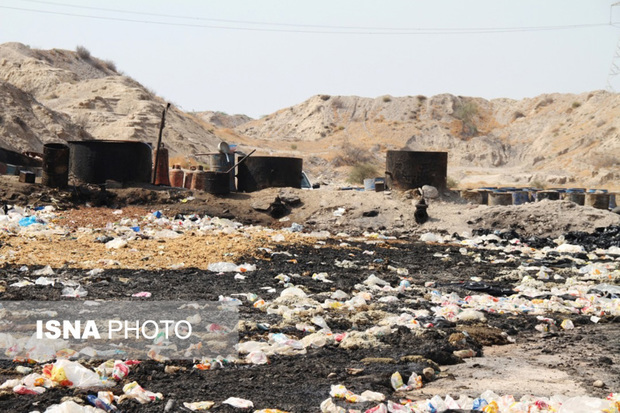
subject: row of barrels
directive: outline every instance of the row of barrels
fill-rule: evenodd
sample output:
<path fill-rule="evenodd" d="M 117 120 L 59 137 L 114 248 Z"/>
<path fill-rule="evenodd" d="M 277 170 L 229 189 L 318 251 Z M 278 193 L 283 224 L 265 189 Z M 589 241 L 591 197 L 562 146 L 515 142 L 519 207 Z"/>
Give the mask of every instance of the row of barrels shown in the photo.
<path fill-rule="evenodd" d="M 169 181 L 166 185 L 171 187 L 184 188 L 194 190 L 204 191 L 215 194 L 226 194 L 230 193 L 231 189 L 234 190 L 234 181 L 231 180 L 233 174 L 223 172 L 205 171 L 202 165 L 197 166 L 199 167 L 192 166 L 187 170 L 182 169 L 180 165 L 174 165 L 168 172 Z"/>
<path fill-rule="evenodd" d="M 599 209 L 612 209 L 616 207 L 616 194 L 610 193 L 606 190 L 564 189 L 547 190 L 508 188 L 482 188 L 478 189 L 469 189 L 460 191 L 461 197 L 471 203 L 488 205 L 492 206 L 497 205 L 518 205 L 545 200 L 555 201 L 556 200 L 567 200 L 583 206 L 590 206 Z"/>

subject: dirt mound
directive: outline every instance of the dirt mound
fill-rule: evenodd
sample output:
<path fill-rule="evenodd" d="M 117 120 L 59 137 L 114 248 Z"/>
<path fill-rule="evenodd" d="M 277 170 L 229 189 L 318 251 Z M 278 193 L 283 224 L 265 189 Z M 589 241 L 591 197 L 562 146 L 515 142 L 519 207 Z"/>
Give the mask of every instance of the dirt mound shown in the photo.
<path fill-rule="evenodd" d="M 364 98 L 352 96 L 317 95 L 304 102 L 235 128 L 239 133 L 256 139 L 255 146 L 286 152 L 299 153 L 332 161 L 357 147 L 376 155 L 375 161 L 381 171 L 386 150 L 449 151 L 449 175 L 464 187 L 484 182 L 505 185 L 544 185 L 567 186 L 590 185 L 617 188 L 619 158 L 611 154 L 620 153 L 619 124 L 614 108 L 620 103 L 618 94 L 597 91 L 583 94 L 550 94 L 522 100 L 499 99 L 491 100 L 455 96 L 447 94 L 430 97 L 421 96 Z M 325 165 L 309 159 L 317 175 Z"/>
<path fill-rule="evenodd" d="M 114 63 L 96 58 L 84 49 L 76 52 L 56 49 L 48 50 L 35 50 L 18 43 L 0 44 L 0 79 L 4 79 L 3 90 L 9 84 L 20 90 L 21 98 L 5 101 L 3 117 L 10 120 L 18 117 L 23 120 L 23 129 L 31 129 L 30 133 L 12 133 L 3 126 L 3 139 L 8 146 L 42 153 L 42 144 L 60 140 L 81 140 L 85 139 L 132 140 L 156 144 L 165 102 L 136 81 L 117 72 Z M 194 154 L 214 151 L 221 139 L 216 135 L 214 126 L 172 106 L 167 115 L 163 141 L 173 156 L 181 158 Z M 31 116 L 19 115 L 25 111 L 32 112 Z"/>

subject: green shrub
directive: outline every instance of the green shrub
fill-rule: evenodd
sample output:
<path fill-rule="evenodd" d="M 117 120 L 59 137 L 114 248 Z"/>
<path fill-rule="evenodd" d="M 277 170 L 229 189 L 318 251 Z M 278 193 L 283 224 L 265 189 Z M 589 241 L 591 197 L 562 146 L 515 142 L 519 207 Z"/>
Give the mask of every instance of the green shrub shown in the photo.
<path fill-rule="evenodd" d="M 581 106 L 581 103 L 576 101 L 574 101 L 571 106 L 574 110 L 575 109 Z"/>
<path fill-rule="evenodd" d="M 367 163 L 359 163 L 352 166 L 348 177 L 347 181 L 352 184 L 363 184 L 364 179 L 374 178 L 378 175 L 377 168 L 371 164 Z"/>
<path fill-rule="evenodd" d="M 391 102 L 391 100 L 392 100 L 390 96 L 385 96 L 382 99 L 384 100 L 382 101 L 386 103 Z"/>

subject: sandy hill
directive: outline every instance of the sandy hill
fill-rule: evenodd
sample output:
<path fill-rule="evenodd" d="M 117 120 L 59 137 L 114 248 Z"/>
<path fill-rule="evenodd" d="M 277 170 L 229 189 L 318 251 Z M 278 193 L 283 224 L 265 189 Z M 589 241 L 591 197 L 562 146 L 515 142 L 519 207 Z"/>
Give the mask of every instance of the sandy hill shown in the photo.
<path fill-rule="evenodd" d="M 318 173 L 328 165 L 333 165 L 366 151 L 375 156 L 368 158 L 381 166 L 387 150 L 436 150 L 449 152 L 449 175 L 465 186 L 479 182 L 527 185 L 537 183 L 560 186 L 595 185 L 618 188 L 620 171 L 620 95 L 599 91 L 577 95 L 569 94 L 550 94 L 524 100 L 467 98 L 445 94 L 431 97 L 419 96 L 398 97 L 384 96 L 375 99 L 350 96 L 317 95 L 298 105 L 284 109 L 263 118 L 245 123 L 235 128 L 238 133 L 257 139 L 257 145 L 312 155 Z"/>
<path fill-rule="evenodd" d="M 304 167 L 319 181 L 340 181 L 345 180 L 352 165 L 362 162 L 374 164 L 380 173 L 384 170 L 386 150 L 397 149 L 449 151 L 449 176 L 463 187 L 481 184 L 603 187 L 620 191 L 620 95 L 599 91 L 581 94 L 550 94 L 522 100 L 499 99 L 491 100 L 450 95 L 364 98 L 353 96 L 316 95 L 304 102 L 255 120 L 243 115 L 230 116 L 218 111 L 186 113 L 174 107 L 168 112 L 163 140 L 174 160 L 201 161 L 195 154 L 215 151 L 220 140 L 238 144 L 246 151 L 258 149 L 257 154 L 303 157 Z M 0 145 L 12 150 L 41 152 L 44 143 L 71 140 L 97 139 L 132 140 L 156 143 L 163 109 L 167 103 L 136 81 L 118 72 L 114 63 L 93 57 L 84 47 L 75 50 L 37 50 L 18 43 L 0 44 Z"/>
<path fill-rule="evenodd" d="M 61 140 L 103 139 L 110 140 L 132 140 L 156 143 L 165 102 L 134 80 L 117 72 L 114 63 L 94 58 L 84 47 L 73 51 L 55 49 L 49 50 L 36 50 L 18 43 L 0 44 L 0 97 L 2 104 L 3 120 L 0 124 L 0 136 L 5 147 L 40 152 L 44 143 Z M 221 139 L 217 135 L 215 126 L 173 107 L 167 114 L 163 142 L 170 150 L 172 156 L 180 157 L 196 153 L 214 151 Z"/>

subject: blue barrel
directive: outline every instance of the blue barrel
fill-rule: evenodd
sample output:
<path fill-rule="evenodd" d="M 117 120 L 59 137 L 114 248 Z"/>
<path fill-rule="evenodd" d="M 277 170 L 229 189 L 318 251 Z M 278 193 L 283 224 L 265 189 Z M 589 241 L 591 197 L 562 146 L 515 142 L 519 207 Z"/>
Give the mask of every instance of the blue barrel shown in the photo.
<path fill-rule="evenodd" d="M 375 179 L 373 178 L 367 178 L 369 179 L 364 179 L 364 190 L 367 191 L 374 191 L 375 189 Z"/>
<path fill-rule="evenodd" d="M 610 193 L 609 204 L 609 209 L 613 209 L 616 208 L 617 204 L 616 203 L 616 193 Z"/>
<path fill-rule="evenodd" d="M 19 175 L 20 168 L 18 166 L 10 164 L 6 164 L 6 174 L 9 175 Z"/>
<path fill-rule="evenodd" d="M 527 191 L 517 190 L 512 192 L 512 201 L 513 205 L 522 205 L 522 204 L 530 202 L 529 198 L 529 194 Z"/>

